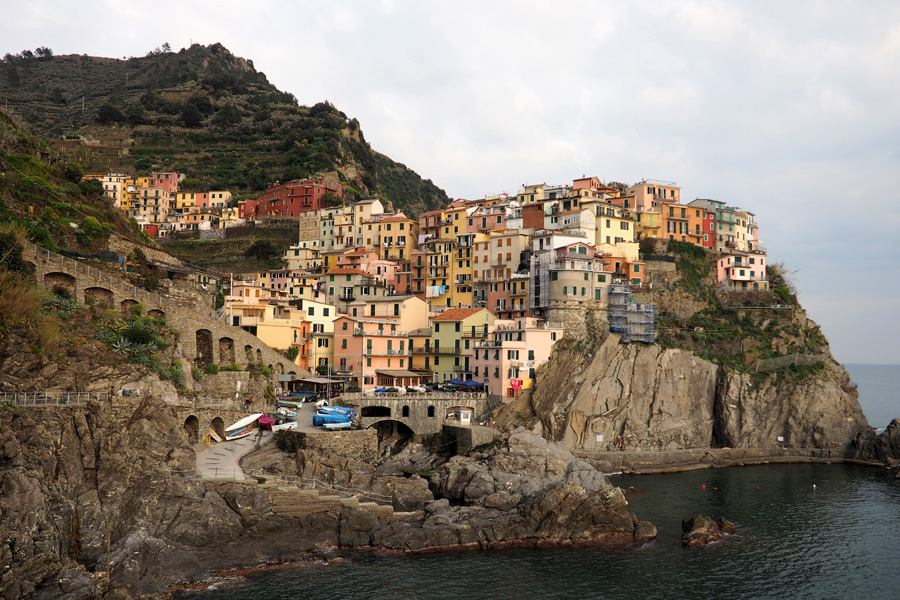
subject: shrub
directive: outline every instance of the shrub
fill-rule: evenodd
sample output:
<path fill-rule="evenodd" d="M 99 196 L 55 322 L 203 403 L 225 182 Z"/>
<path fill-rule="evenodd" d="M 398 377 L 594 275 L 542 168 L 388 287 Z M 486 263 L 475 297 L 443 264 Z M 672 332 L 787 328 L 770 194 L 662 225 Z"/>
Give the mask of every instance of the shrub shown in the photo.
<path fill-rule="evenodd" d="M 205 366 L 205 373 L 208 374 L 216 374 L 220 371 L 218 365 L 212 363 Z"/>
<path fill-rule="evenodd" d="M 193 379 L 197 381 L 202 381 L 204 377 L 205 376 L 203 371 L 196 367 L 192 367 L 191 371 Z"/>

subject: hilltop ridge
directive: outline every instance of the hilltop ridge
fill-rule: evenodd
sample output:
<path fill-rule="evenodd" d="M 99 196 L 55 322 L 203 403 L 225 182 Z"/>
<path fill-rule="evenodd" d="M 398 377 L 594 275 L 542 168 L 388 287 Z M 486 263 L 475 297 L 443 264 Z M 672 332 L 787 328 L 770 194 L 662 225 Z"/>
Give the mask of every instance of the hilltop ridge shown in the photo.
<path fill-rule="evenodd" d="M 413 215 L 442 206 L 450 200 L 444 191 L 403 165 L 370 148 L 359 123 L 325 100 L 310 107 L 300 105 L 293 94 L 276 89 L 249 59 L 237 57 L 219 43 L 203 46 L 196 44 L 176 52 L 157 49 L 145 56 L 123 59 L 82 56 L 6 56 L 0 63 L 0 94 L 6 107 L 65 157 L 81 162 L 86 172 L 171 170 L 187 174 L 182 189 L 232 189 L 238 197 L 251 197 L 276 180 L 286 181 L 325 172 L 337 172 L 351 200 L 376 196 Z"/>

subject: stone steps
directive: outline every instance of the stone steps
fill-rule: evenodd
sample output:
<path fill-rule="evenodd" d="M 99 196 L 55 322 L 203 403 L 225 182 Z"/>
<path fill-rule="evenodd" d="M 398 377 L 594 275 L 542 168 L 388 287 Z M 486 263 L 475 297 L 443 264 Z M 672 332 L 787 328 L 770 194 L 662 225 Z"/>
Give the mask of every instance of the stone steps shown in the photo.
<path fill-rule="evenodd" d="M 305 516 L 312 513 L 333 508 L 347 507 L 359 509 L 378 515 L 390 516 L 394 513 L 392 505 L 383 505 L 372 502 L 361 502 L 357 496 L 343 497 L 336 495 L 324 495 L 315 489 L 301 489 L 295 486 L 266 483 L 258 486 L 268 490 L 273 512 L 277 514 L 289 516 Z"/>

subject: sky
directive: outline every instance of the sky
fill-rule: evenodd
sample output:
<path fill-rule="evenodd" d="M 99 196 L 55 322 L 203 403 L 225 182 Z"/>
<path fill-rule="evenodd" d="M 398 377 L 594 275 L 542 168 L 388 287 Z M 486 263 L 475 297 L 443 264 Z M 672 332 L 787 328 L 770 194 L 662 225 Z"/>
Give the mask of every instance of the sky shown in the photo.
<path fill-rule="evenodd" d="M 822 327 L 838 362 L 900 364 L 900 268 L 900 1 L 698 1 L 513 0 L 433 2 L 423 0 L 237 1 L 48 0 L 19 4 L 0 20 L 0 54 L 48 45 L 55 53 L 115 57 L 141 56 L 166 42 L 176 51 L 193 43 L 218 44 L 251 61 L 275 85 L 308 106 L 326 99 L 359 123 L 372 147 L 430 179 L 455 199 L 515 192 L 529 183 L 566 184 L 584 175 L 631 184 L 646 178 L 677 182 L 684 203 L 698 197 L 718 199 L 755 213 L 770 263 L 784 263 L 808 315 Z"/>

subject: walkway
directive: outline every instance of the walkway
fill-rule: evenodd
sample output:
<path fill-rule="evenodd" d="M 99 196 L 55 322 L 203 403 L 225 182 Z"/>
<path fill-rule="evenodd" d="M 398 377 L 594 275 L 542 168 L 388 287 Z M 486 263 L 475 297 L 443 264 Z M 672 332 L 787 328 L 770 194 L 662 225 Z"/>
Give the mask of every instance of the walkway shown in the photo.
<path fill-rule="evenodd" d="M 214 442 L 210 448 L 205 448 L 197 453 L 196 459 L 198 475 L 205 479 L 233 479 L 239 481 L 247 479 L 239 465 L 239 461 L 242 456 L 260 448 L 267 443 L 273 440 L 274 436 L 272 432 L 267 430 L 257 430 L 261 432 L 237 440 L 224 442 Z"/>

